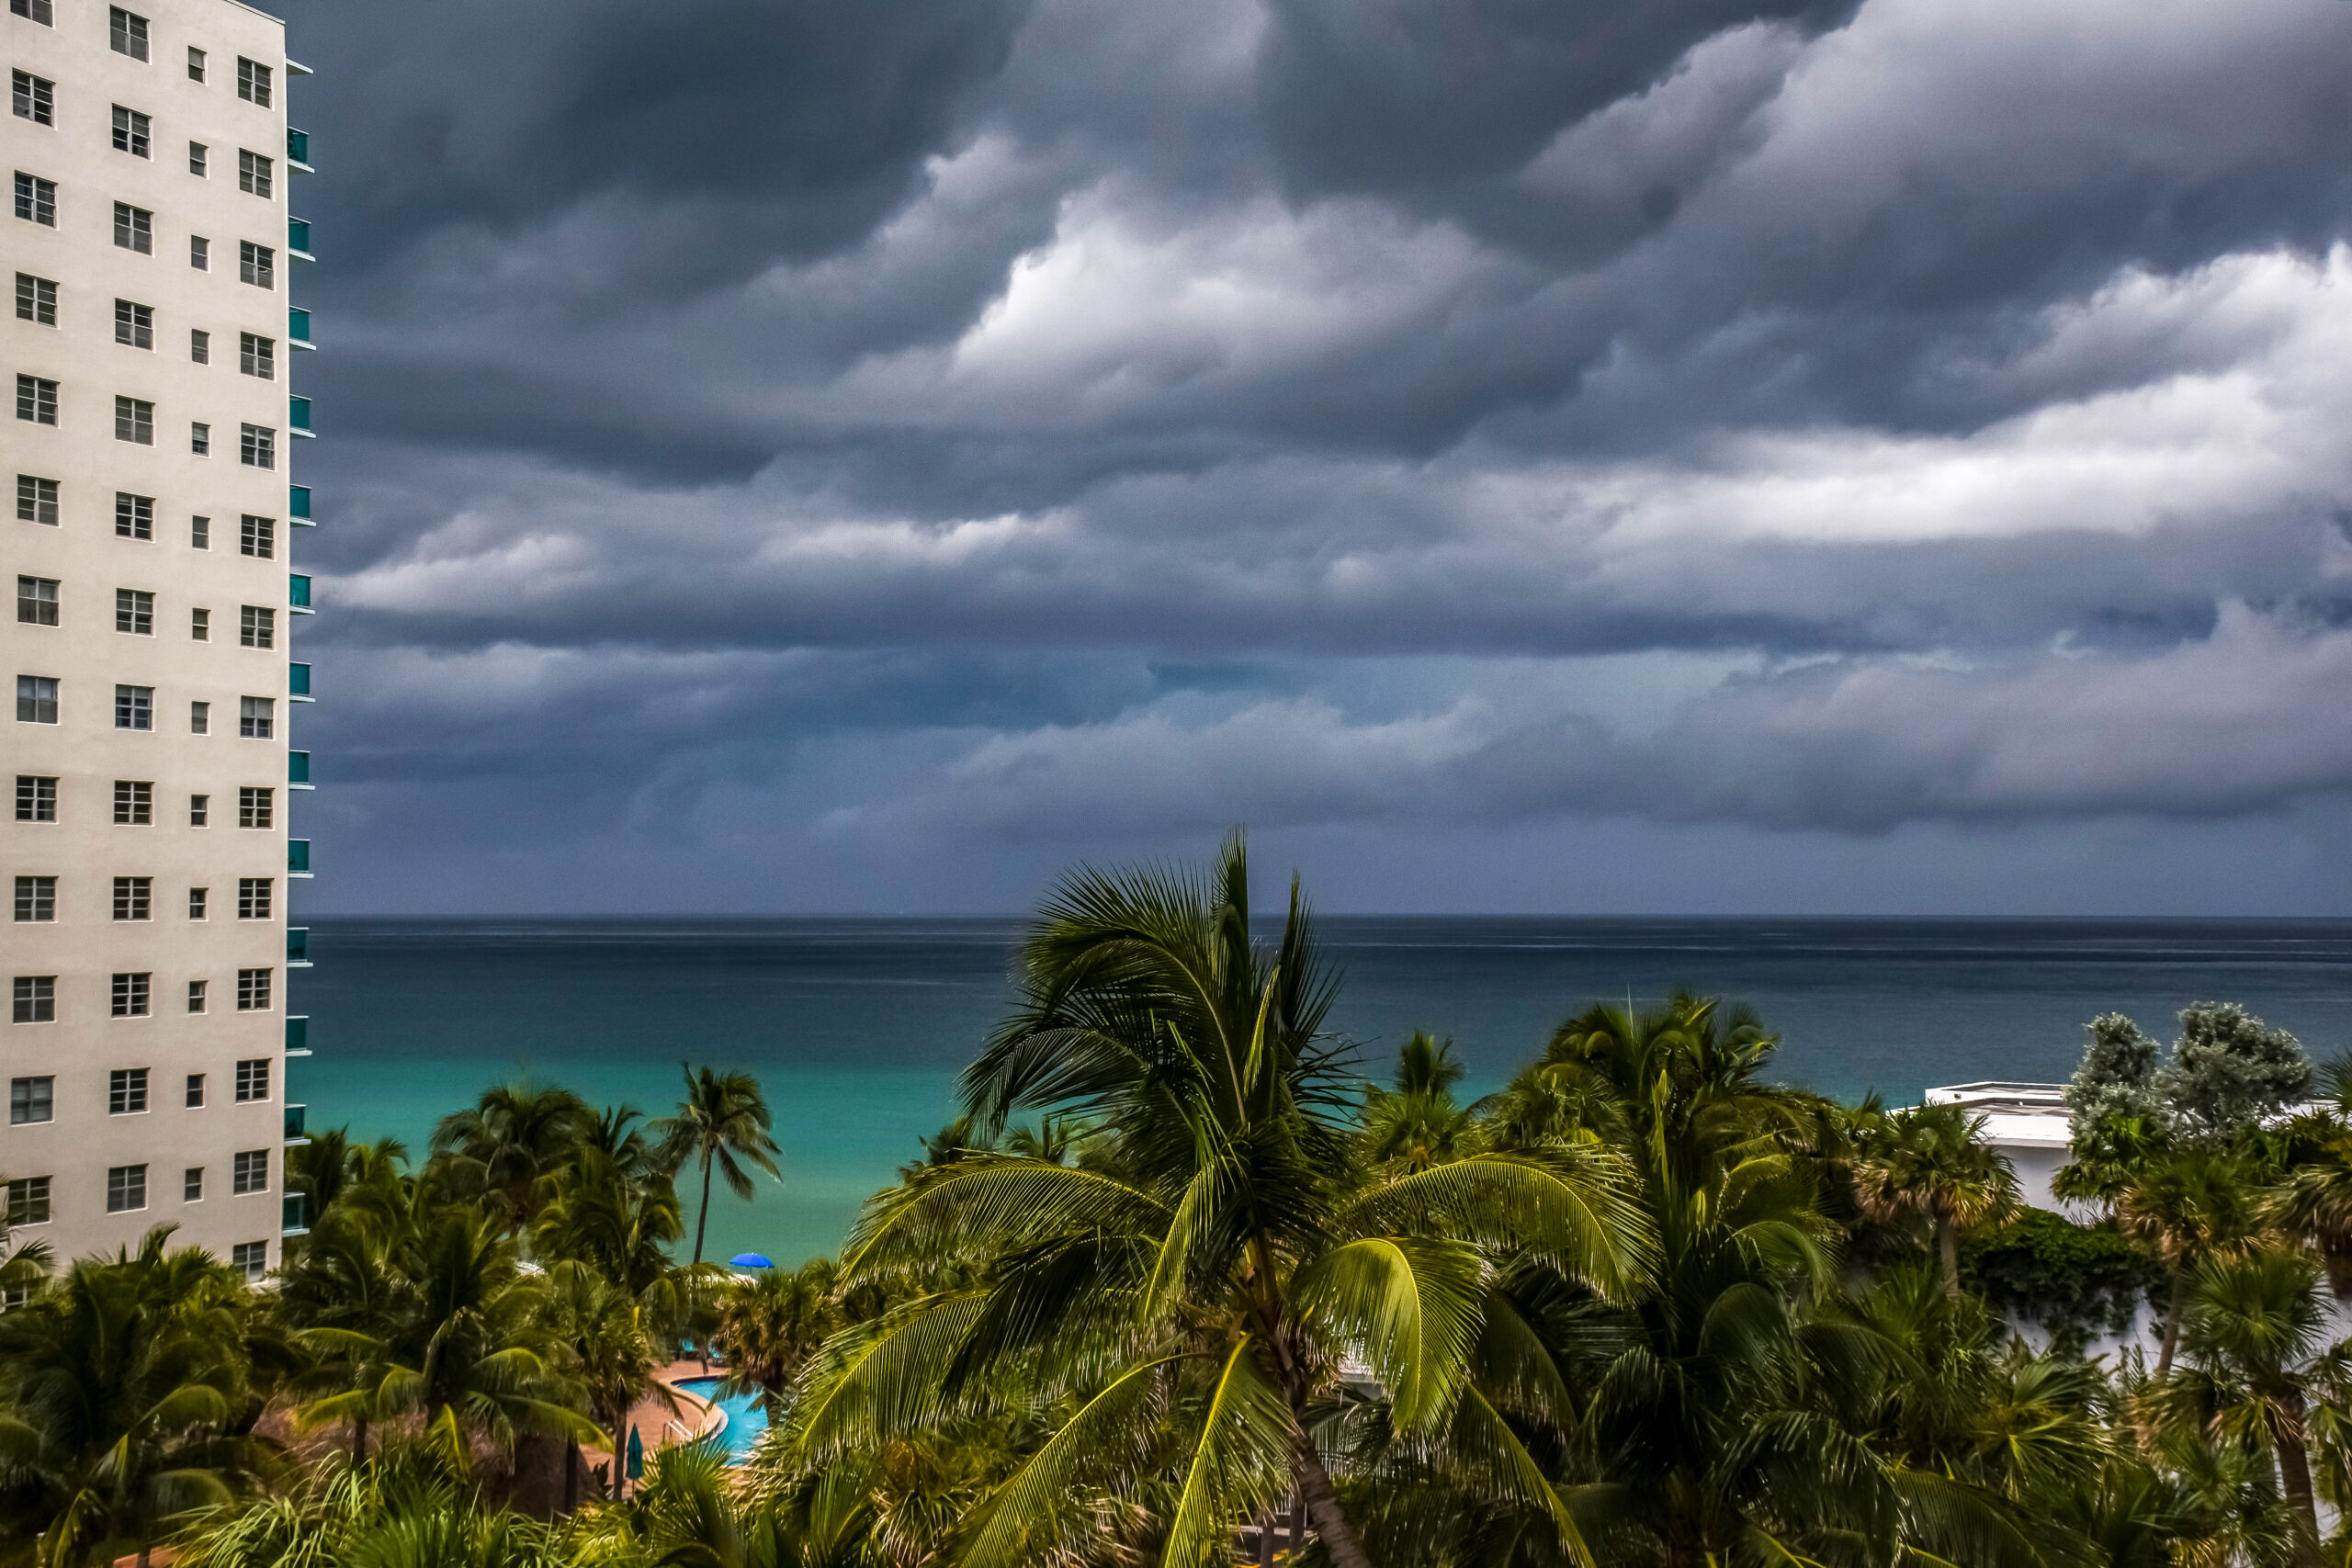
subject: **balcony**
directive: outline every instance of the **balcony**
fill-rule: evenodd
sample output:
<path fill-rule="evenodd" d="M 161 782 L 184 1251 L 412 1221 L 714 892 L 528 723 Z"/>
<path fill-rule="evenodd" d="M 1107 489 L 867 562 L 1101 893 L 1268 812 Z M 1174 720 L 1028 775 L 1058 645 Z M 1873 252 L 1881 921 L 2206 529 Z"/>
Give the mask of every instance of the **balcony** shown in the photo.
<path fill-rule="evenodd" d="M 314 787 L 311 780 L 310 753 L 306 750 L 289 750 L 288 782 L 290 789 L 311 790 Z"/>
<path fill-rule="evenodd" d="M 292 1015 L 285 1020 L 285 1055 L 289 1058 L 307 1057 L 312 1054 L 307 1043 L 307 1015 Z"/>
<path fill-rule="evenodd" d="M 313 613 L 311 595 L 311 579 L 308 574 L 289 574 L 289 607 L 294 614 L 306 615 Z"/>
<path fill-rule="evenodd" d="M 303 396 L 289 397 L 288 419 L 291 434 L 297 437 L 311 438 L 315 434 L 311 427 L 311 399 Z"/>
<path fill-rule="evenodd" d="M 308 161 L 309 145 L 307 131 L 288 126 L 287 130 L 287 157 L 289 167 L 295 172 L 311 173 L 316 172 Z"/>
<path fill-rule="evenodd" d="M 310 852 L 311 841 L 306 839 L 288 839 L 288 874 L 290 878 L 310 878 L 313 875 L 310 863 Z"/>
<path fill-rule="evenodd" d="M 288 1102 L 283 1108 L 284 1142 L 290 1146 L 306 1143 L 305 1127 L 306 1105 Z"/>
<path fill-rule="evenodd" d="M 311 224 L 309 220 L 288 217 L 288 253 L 290 259 L 308 262 L 315 259 L 311 248 Z"/>
<path fill-rule="evenodd" d="M 311 511 L 311 490 L 308 485 L 289 484 L 289 519 L 298 526 L 314 526 Z"/>
<path fill-rule="evenodd" d="M 311 312 L 307 308 L 292 307 L 288 310 L 289 327 L 288 346 L 297 350 L 315 350 L 315 344 L 311 341 Z"/>
<path fill-rule="evenodd" d="M 288 927 L 287 932 L 287 960 L 288 968 L 305 968 L 312 966 L 307 956 L 308 928 L 296 928 Z"/>
<path fill-rule="evenodd" d="M 307 1194 L 294 1193 L 285 1195 L 282 1200 L 282 1235 L 288 1237 L 307 1235 Z"/>
<path fill-rule="evenodd" d="M 307 662 L 288 661 L 288 695 L 292 702 L 311 702 L 315 700 L 311 694 L 311 665 Z"/>

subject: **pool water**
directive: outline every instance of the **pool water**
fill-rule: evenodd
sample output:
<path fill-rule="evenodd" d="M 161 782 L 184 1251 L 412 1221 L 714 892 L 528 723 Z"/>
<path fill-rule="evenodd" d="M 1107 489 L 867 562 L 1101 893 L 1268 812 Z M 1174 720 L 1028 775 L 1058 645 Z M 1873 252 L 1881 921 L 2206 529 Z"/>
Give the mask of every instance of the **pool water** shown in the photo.
<path fill-rule="evenodd" d="M 720 1398 L 717 1392 L 723 1380 L 717 1377 L 698 1377 L 678 1381 L 676 1388 L 716 1404 L 724 1415 L 725 1423 L 712 1437 L 724 1446 L 729 1464 L 745 1463 L 768 1427 L 769 1419 L 758 1394 L 746 1393 Z"/>

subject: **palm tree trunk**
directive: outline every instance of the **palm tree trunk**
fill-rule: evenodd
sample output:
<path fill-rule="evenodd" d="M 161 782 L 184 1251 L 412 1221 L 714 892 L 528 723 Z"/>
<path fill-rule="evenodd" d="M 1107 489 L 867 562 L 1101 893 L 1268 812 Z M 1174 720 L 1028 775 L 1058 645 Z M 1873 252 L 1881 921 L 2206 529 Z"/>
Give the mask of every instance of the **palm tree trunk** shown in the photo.
<path fill-rule="evenodd" d="M 711 1173 L 711 1152 L 705 1150 L 702 1160 L 702 1188 L 693 1258 L 694 1265 L 698 1267 L 702 1259 L 710 1193 Z"/>
<path fill-rule="evenodd" d="M 2169 1300 L 2164 1322 L 2160 1348 L 2154 1377 L 2160 1381 L 2167 1377 L 2174 1361 L 2188 1289 L 2188 1279 L 2186 1269 L 2176 1266 Z"/>
<path fill-rule="evenodd" d="M 1313 1440 L 1301 1427 L 1294 1440 L 1295 1463 L 1305 1509 L 1336 1568 L 1373 1568 L 1370 1560 L 1344 1514 L 1329 1475 L 1314 1447 Z M 1295 1536 L 1290 1548 L 1295 1558 L 1302 1547 Z"/>
<path fill-rule="evenodd" d="M 2297 1568 L 2321 1568 L 2322 1563 L 2313 1489 L 2303 1427 L 2301 1394 L 2290 1391 L 2286 1400 L 2289 1418 L 2274 1431 L 2283 1491 L 2292 1511 L 2292 1551 Z"/>
<path fill-rule="evenodd" d="M 1947 1296 L 1956 1298 L 1959 1294 L 1957 1247 L 1957 1228 L 1949 1213 L 1938 1212 L 1935 1217 L 1935 1227 L 1942 1278 Z"/>
<path fill-rule="evenodd" d="M 567 1517 L 576 1514 L 579 1506 L 579 1478 L 585 1462 L 579 1443 L 575 1440 L 567 1443 L 564 1452 L 565 1470 L 564 1511 Z"/>
<path fill-rule="evenodd" d="M 353 1459 L 355 1466 L 365 1463 L 367 1457 L 367 1417 L 363 1415 L 357 1415 L 353 1419 Z"/>

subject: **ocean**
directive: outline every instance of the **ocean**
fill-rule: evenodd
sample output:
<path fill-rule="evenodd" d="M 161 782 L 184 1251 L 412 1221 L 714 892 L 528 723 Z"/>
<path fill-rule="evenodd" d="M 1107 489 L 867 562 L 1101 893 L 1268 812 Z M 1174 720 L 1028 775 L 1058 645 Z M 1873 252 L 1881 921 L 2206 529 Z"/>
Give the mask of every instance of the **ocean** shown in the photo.
<path fill-rule="evenodd" d="M 314 1056 L 289 1068 L 312 1127 L 348 1125 L 356 1137 L 400 1136 L 421 1155 L 435 1119 L 518 1074 L 661 1115 L 677 1100 L 682 1060 L 756 1073 L 775 1113 L 783 1177 L 744 1203 L 720 1192 L 711 1206 L 709 1257 L 752 1249 L 786 1263 L 837 1249 L 860 1204 L 952 1116 L 953 1078 L 1008 1003 L 1007 965 L 1021 926 L 1015 919 L 745 918 L 693 919 L 321 919 L 311 927 L 311 968 L 294 976 L 292 1006 L 308 1016 Z M 1928 1086 L 1987 1078 L 2063 1079 L 2072 1069 L 2089 1018 L 2120 1010 L 2168 1041 L 2177 1011 L 2194 1000 L 2234 1000 L 2296 1033 L 2320 1059 L 2352 1046 L 2352 921 L 2025 920 L 1323 917 L 1326 949 L 1344 977 L 1333 1025 L 1359 1043 L 1365 1070 L 1385 1074 L 1397 1043 L 1417 1027 L 1453 1038 L 1476 1091 L 1494 1087 L 1536 1053 L 1557 1022 L 1596 998 L 1652 1001 L 1679 986 L 1751 1003 L 1785 1042 L 1778 1060 L 1786 1080 L 1850 1099 L 1872 1089 L 1901 1103 Z"/>

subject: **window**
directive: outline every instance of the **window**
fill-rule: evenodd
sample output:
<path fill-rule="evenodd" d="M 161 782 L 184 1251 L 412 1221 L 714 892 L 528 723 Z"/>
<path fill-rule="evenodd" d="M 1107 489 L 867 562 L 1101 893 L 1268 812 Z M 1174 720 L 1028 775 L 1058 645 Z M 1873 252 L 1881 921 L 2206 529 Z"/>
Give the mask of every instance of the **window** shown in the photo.
<path fill-rule="evenodd" d="M 188 914 L 191 920 L 202 920 L 208 919 L 208 900 L 209 889 L 202 887 L 191 887 L 188 892 Z M 192 982 L 192 997 L 198 995 L 203 982 Z M 190 1010 L 202 1010 L 199 1007 Z"/>
<path fill-rule="evenodd" d="M 109 9 L 110 44 L 114 51 L 141 61 L 149 60 L 148 23 L 146 18 L 119 7 Z"/>
<path fill-rule="evenodd" d="M 266 559 L 274 557 L 274 519 L 252 514 L 243 514 L 241 519 L 240 553 L 244 556 Z"/>
<path fill-rule="evenodd" d="M 118 201 L 114 206 L 114 242 L 117 246 L 142 254 L 152 254 L 153 213 Z"/>
<path fill-rule="evenodd" d="M 205 1103 L 205 1076 L 201 1074 L 188 1074 L 185 1081 L 185 1106 L 188 1109 L 202 1109 Z"/>
<path fill-rule="evenodd" d="M 203 423 L 192 423 L 190 428 L 190 449 L 193 456 L 209 456 L 209 424 Z"/>
<path fill-rule="evenodd" d="M 108 1115 L 141 1114 L 148 1110 L 148 1068 L 114 1069 L 109 1073 Z"/>
<path fill-rule="evenodd" d="M 203 607 L 191 610 L 191 637 L 193 640 L 208 641 L 209 635 L 209 610 Z"/>
<path fill-rule="evenodd" d="M 245 696 L 240 699 L 240 738 L 270 739 L 273 733 L 274 698 Z"/>
<path fill-rule="evenodd" d="M 17 218 L 55 228 L 56 186 L 54 182 L 18 170 L 15 175 L 15 213 Z"/>
<path fill-rule="evenodd" d="M 48 922 L 55 920 L 56 877 L 52 875 L 18 875 L 14 878 L 14 919 L 19 922 Z"/>
<path fill-rule="evenodd" d="M 269 107 L 272 100 L 272 67 L 240 56 L 238 63 L 238 91 L 240 98 L 263 107 Z"/>
<path fill-rule="evenodd" d="M 144 921 L 151 919 L 152 878 L 143 876 L 118 876 L 113 879 L 113 919 L 118 921 Z"/>
<path fill-rule="evenodd" d="M 192 82 L 203 83 L 206 79 L 206 51 L 192 46 L 187 49 L 187 75 Z"/>
<path fill-rule="evenodd" d="M 17 619 L 21 624 L 54 626 L 59 624 L 58 581 L 21 575 L 17 579 Z"/>
<path fill-rule="evenodd" d="M 193 363 L 209 365 L 209 332 L 198 329 L 192 329 L 190 334 L 190 358 Z"/>
<path fill-rule="evenodd" d="M 240 276 L 243 282 L 265 288 L 274 288 L 274 248 L 249 242 L 240 242 Z"/>
<path fill-rule="evenodd" d="M 153 592 L 118 589 L 116 598 L 116 630 L 121 634 L 139 636 L 152 636 L 153 627 Z"/>
<path fill-rule="evenodd" d="M 195 701 L 190 703 L 190 734 L 201 736 L 209 734 L 209 704 L 206 701 Z"/>
<path fill-rule="evenodd" d="M 240 368 L 243 374 L 265 379 L 274 379 L 275 357 L 275 340 L 249 333 L 240 333 Z"/>
<path fill-rule="evenodd" d="M 12 72 L 13 110 L 17 116 L 44 126 L 53 126 L 53 82 L 21 70 L 16 70 Z"/>
<path fill-rule="evenodd" d="M 51 1218 L 51 1179 L 48 1175 L 9 1180 L 6 1184 L 6 1223 L 10 1227 L 48 1224 Z"/>
<path fill-rule="evenodd" d="M 28 1023 L 54 1021 L 54 998 L 55 976 L 19 976 L 13 978 L 12 992 L 12 1022 Z"/>
<path fill-rule="evenodd" d="M 20 374 L 17 378 L 17 416 L 19 420 L 53 426 L 57 424 L 58 399 L 58 382 Z"/>
<path fill-rule="evenodd" d="M 242 829 L 270 829 L 274 824 L 274 788 L 267 786 L 241 786 L 239 793 L 239 825 Z"/>
<path fill-rule="evenodd" d="M 151 118 L 146 114 L 117 105 L 112 107 L 113 129 L 113 148 L 143 159 L 151 156 Z"/>
<path fill-rule="evenodd" d="M 187 145 L 187 165 L 189 173 L 200 177 L 209 177 L 209 150 L 206 144 L 190 140 Z"/>
<path fill-rule="evenodd" d="M 151 306 L 119 299 L 115 302 L 115 333 L 118 344 L 143 349 L 152 349 L 153 345 L 153 312 Z"/>
<path fill-rule="evenodd" d="M 183 1201 L 191 1203 L 202 1201 L 204 1171 L 202 1168 L 187 1168 L 184 1170 L 183 1184 Z"/>
<path fill-rule="evenodd" d="M 249 424 L 241 424 L 240 457 L 243 465 L 266 469 L 275 468 L 275 429 Z"/>
<path fill-rule="evenodd" d="M 17 318 L 46 325 L 56 325 L 57 285 L 55 281 L 19 272 L 16 276 L 16 311 Z"/>
<path fill-rule="evenodd" d="M 152 541 L 154 501 L 152 497 L 134 495 L 128 492 L 117 492 L 115 509 L 115 531 L 118 536 Z"/>
<path fill-rule="evenodd" d="M 241 606 L 240 629 L 240 646 L 266 649 L 274 647 L 275 611 L 267 606 Z"/>
<path fill-rule="evenodd" d="M 232 1157 L 232 1194 L 239 1195 L 268 1190 L 268 1150 L 238 1151 Z"/>
<path fill-rule="evenodd" d="M 198 549 L 209 549 L 209 520 L 208 516 L 191 516 L 190 543 L 192 547 Z"/>
<path fill-rule="evenodd" d="M 56 678 L 19 675 L 17 683 L 17 716 L 18 722 L 44 724 L 58 723 L 59 682 Z"/>
<path fill-rule="evenodd" d="M 199 236 L 191 236 L 189 243 L 190 265 L 197 270 L 209 270 L 209 239 Z"/>
<path fill-rule="evenodd" d="M 268 919 L 272 918 L 273 878 L 240 878 L 239 884 L 237 918 L 241 919 Z"/>
<path fill-rule="evenodd" d="M 266 1241 L 252 1241 L 234 1244 L 232 1248 L 231 1267 L 243 1270 L 248 1283 L 258 1283 L 266 1276 L 268 1267 Z"/>
<path fill-rule="evenodd" d="M 51 776 L 17 775 L 15 819 L 18 821 L 52 823 L 56 821 L 57 778 Z"/>
<path fill-rule="evenodd" d="M 189 797 L 189 826 L 193 828 L 206 828 L 209 824 L 209 794 L 192 794 Z M 204 889 L 191 889 L 192 906 L 191 918 L 201 918 L 202 896 Z"/>
<path fill-rule="evenodd" d="M 19 520 L 51 525 L 58 525 L 59 484 L 58 480 L 20 474 L 17 478 L 17 516 Z"/>
<path fill-rule="evenodd" d="M 266 198 L 273 195 L 274 159 L 241 148 L 239 154 L 239 183 L 242 191 Z"/>
<path fill-rule="evenodd" d="M 113 784 L 113 821 L 115 825 L 152 825 L 153 781 L 118 780 Z"/>
<path fill-rule="evenodd" d="M 271 1006 L 272 970 L 268 968 L 246 968 L 238 970 L 238 1011 L 268 1010 Z"/>
<path fill-rule="evenodd" d="M 152 687 L 119 684 L 115 687 L 115 728 L 145 731 L 153 729 L 153 691 Z"/>
<path fill-rule="evenodd" d="M 10 0 L 10 10 L 12 14 L 28 18 L 44 26 L 53 25 L 52 7 L 51 0 Z"/>
<path fill-rule="evenodd" d="M 46 1124 L 53 1120 L 53 1076 L 16 1077 L 10 1082 L 9 1120 L 11 1125 Z"/>
<path fill-rule="evenodd" d="M 146 1208 L 146 1165 L 110 1167 L 107 1177 L 107 1209 L 109 1213 L 139 1211 Z"/>
<path fill-rule="evenodd" d="M 114 1017 L 148 1017 L 151 974 L 145 972 L 113 974 L 111 987 L 111 1010 Z"/>
<path fill-rule="evenodd" d="M 118 441 L 153 446 L 153 404 L 150 401 L 118 395 L 115 399 L 115 436 Z"/>
<path fill-rule="evenodd" d="M 208 981 L 198 979 L 187 982 L 187 1011 L 191 1014 L 203 1014 L 207 1010 L 207 996 Z"/>
<path fill-rule="evenodd" d="M 239 1060 L 235 1067 L 234 1101 L 240 1103 L 268 1100 L 270 1094 L 271 1062 L 266 1058 Z"/>

